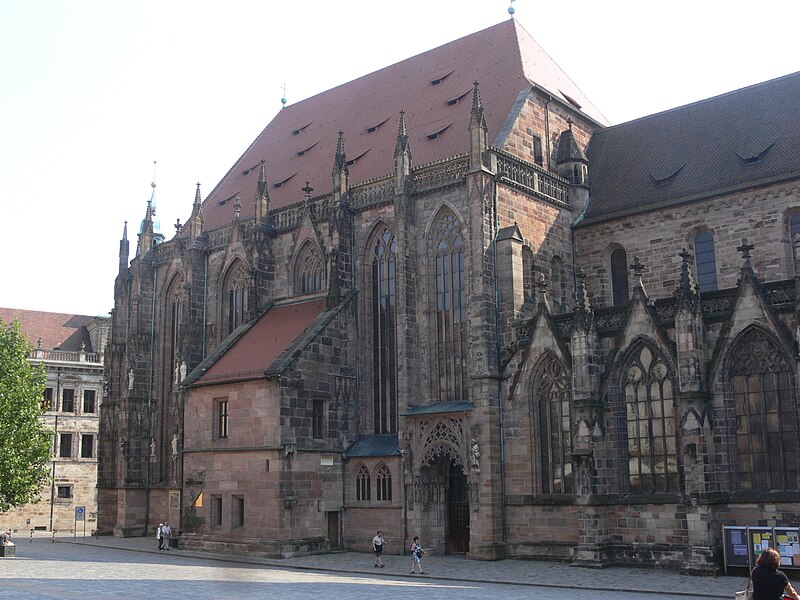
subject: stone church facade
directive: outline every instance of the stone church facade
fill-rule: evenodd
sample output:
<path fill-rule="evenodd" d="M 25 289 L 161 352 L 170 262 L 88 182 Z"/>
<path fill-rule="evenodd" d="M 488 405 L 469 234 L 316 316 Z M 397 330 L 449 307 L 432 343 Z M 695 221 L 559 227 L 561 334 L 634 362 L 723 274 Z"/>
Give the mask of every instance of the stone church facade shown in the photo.
<path fill-rule="evenodd" d="M 798 74 L 613 127 L 524 30 L 512 19 L 282 109 L 204 201 L 198 184 L 190 217 L 169 241 L 159 232 L 153 202 L 148 203 L 131 263 L 127 230 L 123 234 L 106 366 L 109 389 L 101 414 L 98 487 L 100 531 L 143 536 L 164 519 L 178 526 L 185 547 L 269 556 L 287 556 L 336 548 L 367 550 L 374 530 L 383 529 L 390 552 L 401 552 L 416 534 L 439 553 L 463 553 L 478 559 L 553 557 L 588 566 L 639 563 L 707 572 L 719 569 L 722 524 L 798 524 L 798 310 L 792 238 L 800 231 Z"/>

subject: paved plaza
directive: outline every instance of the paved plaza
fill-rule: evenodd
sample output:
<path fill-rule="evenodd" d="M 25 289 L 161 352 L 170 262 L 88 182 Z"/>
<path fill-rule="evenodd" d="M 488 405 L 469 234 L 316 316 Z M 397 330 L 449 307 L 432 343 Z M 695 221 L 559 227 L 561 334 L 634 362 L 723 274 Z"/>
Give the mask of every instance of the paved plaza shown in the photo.
<path fill-rule="evenodd" d="M 615 568 L 596 570 L 573 567 L 564 564 L 514 560 L 480 562 L 452 556 L 425 556 L 426 575 L 410 575 L 411 558 L 385 555 L 386 569 L 375 569 L 370 554 L 348 552 L 281 560 L 260 560 L 175 550 L 158 554 L 154 538 L 74 538 L 60 537 L 54 543 L 48 538 L 34 539 L 32 543 L 18 537 L 17 558 L 0 560 L 0 597 L 31 600 L 58 598 L 190 598 L 194 600 L 235 598 L 328 599 L 396 599 L 399 595 L 429 598 L 485 599 L 491 597 L 509 599 L 565 600 L 569 599 L 624 600 L 646 597 L 650 600 L 729 598 L 747 582 L 741 575 L 724 577 L 691 577 L 665 571 Z"/>

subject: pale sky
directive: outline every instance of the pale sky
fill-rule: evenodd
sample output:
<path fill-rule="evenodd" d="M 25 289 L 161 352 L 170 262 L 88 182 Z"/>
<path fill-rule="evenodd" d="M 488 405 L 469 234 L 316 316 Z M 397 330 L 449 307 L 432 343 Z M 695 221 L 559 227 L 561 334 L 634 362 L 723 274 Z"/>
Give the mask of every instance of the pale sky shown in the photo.
<path fill-rule="evenodd" d="M 0 307 L 105 316 L 113 306 L 113 288 L 123 224 L 127 219 L 132 256 L 149 195 L 156 160 L 156 203 L 163 233 L 171 239 L 176 218 L 188 218 L 198 180 L 205 197 L 281 107 L 284 83 L 290 104 L 508 18 L 508 0 L 302 1 L 252 0 L 0 0 L 0 182 L 3 195 L 0 225 Z M 800 3 L 787 0 L 764 0 L 757 2 L 703 0 L 666 2 L 575 0 L 568 2 L 515 0 L 516 18 L 612 123 L 619 123 L 800 70 L 797 25 L 800 21 Z"/>

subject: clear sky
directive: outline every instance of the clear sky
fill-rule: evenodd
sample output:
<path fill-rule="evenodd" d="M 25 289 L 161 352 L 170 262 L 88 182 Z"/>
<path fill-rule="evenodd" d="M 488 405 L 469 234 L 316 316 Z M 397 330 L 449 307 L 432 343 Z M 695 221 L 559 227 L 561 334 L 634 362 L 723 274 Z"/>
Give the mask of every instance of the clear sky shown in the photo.
<path fill-rule="evenodd" d="M 175 220 L 189 217 L 197 181 L 206 195 L 278 111 L 284 83 L 290 104 L 508 18 L 508 0 L 298 1 L 258 0 L 0 0 L 0 183 L 2 187 L 0 227 L 0 306 L 57 312 L 106 315 L 113 306 L 113 288 L 123 223 L 128 220 L 132 254 L 156 167 L 156 203 L 163 233 L 172 238 Z M 800 48 L 797 42 L 800 4 L 789 0 L 733 1 L 702 0 L 665 2 L 574 0 L 568 2 L 515 0 L 516 18 L 612 123 L 618 123 L 800 70 Z"/>

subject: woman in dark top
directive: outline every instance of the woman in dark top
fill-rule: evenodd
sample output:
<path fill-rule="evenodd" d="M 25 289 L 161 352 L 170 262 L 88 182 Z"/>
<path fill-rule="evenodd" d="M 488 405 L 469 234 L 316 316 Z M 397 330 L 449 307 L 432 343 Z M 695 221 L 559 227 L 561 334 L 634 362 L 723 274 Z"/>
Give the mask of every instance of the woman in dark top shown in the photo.
<path fill-rule="evenodd" d="M 780 555 L 778 551 L 772 548 L 768 548 L 761 553 L 752 572 L 753 600 L 782 600 L 784 594 L 795 600 L 800 600 L 800 598 L 784 573 L 778 569 L 780 562 Z"/>

